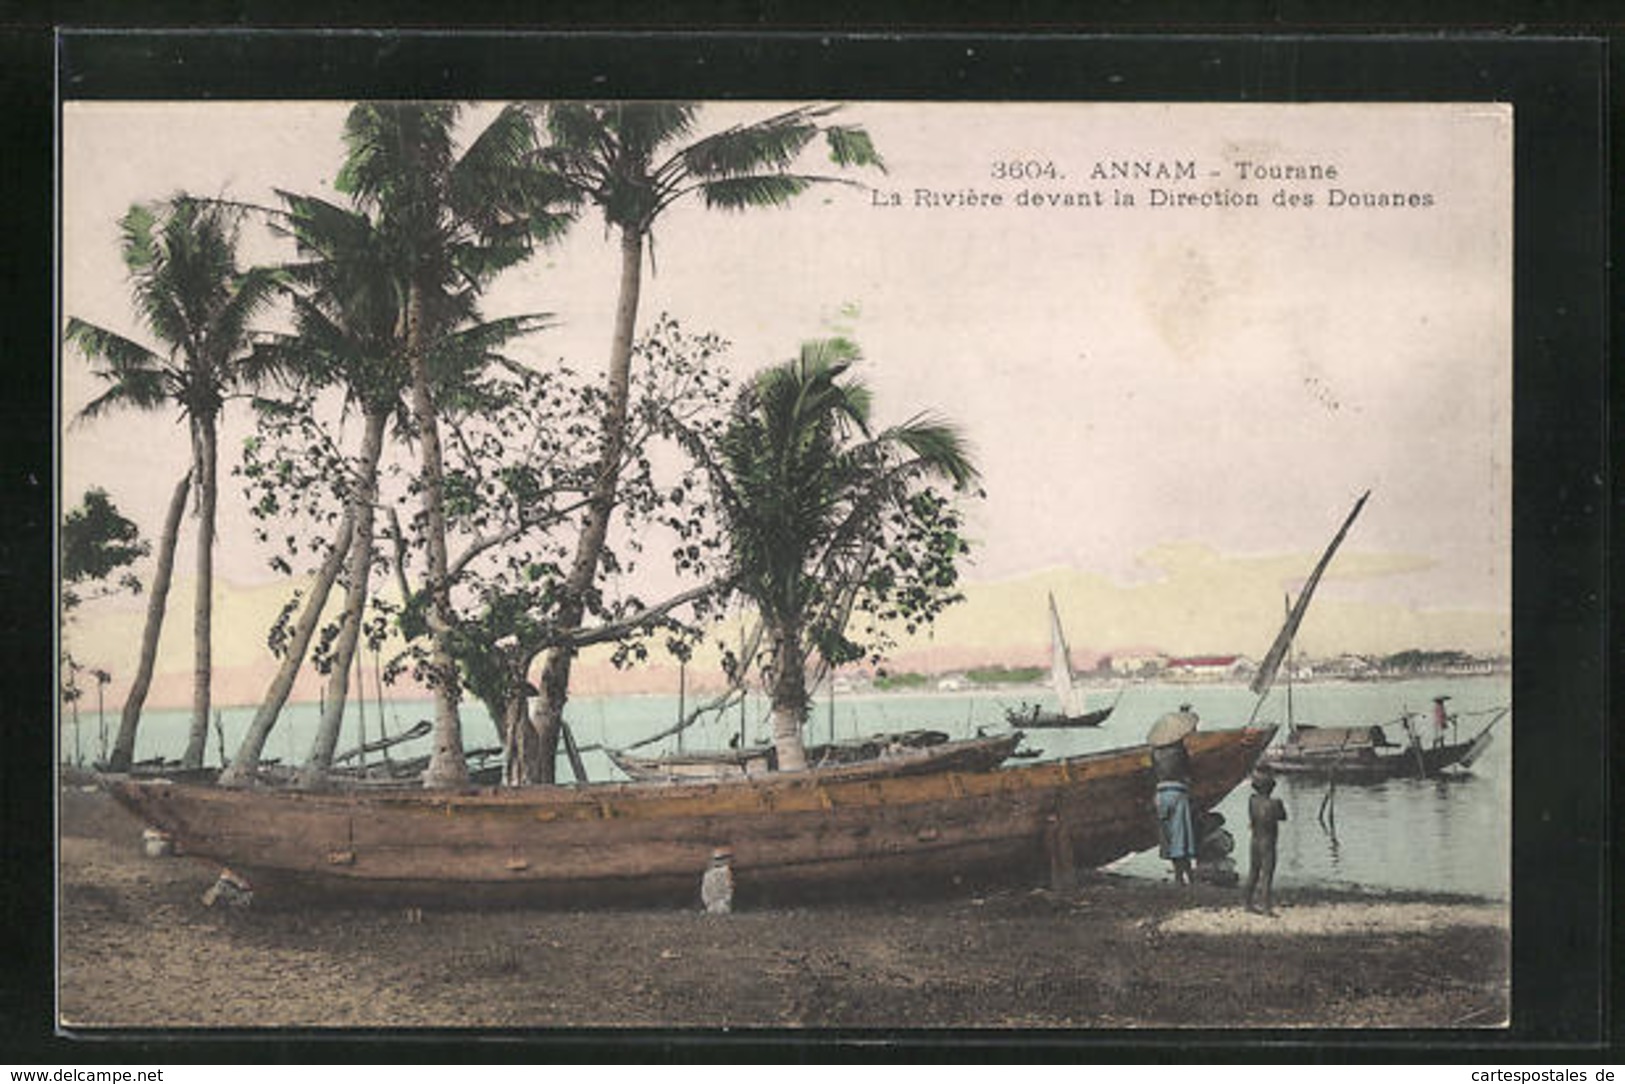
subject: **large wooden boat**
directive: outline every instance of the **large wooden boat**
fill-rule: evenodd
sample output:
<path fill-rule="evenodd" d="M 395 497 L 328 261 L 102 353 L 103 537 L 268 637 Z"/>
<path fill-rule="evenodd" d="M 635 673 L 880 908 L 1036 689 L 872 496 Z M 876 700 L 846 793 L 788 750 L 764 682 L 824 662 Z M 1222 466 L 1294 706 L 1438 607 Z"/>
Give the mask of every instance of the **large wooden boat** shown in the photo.
<path fill-rule="evenodd" d="M 954 741 L 941 731 L 918 730 L 811 746 L 806 751 L 808 763 L 818 769 L 838 766 L 860 768 L 875 774 L 903 775 L 937 771 L 985 771 L 996 767 L 1014 754 L 1023 736 L 1018 732 Z M 771 745 L 743 749 L 641 758 L 618 750 L 604 750 L 610 761 L 633 781 L 710 781 L 769 773 L 777 770 L 777 752 Z"/>
<path fill-rule="evenodd" d="M 115 777 L 104 780 L 115 797 L 149 824 L 171 835 L 179 852 L 225 865 L 251 883 L 257 900 L 347 896 L 374 902 L 448 899 L 455 904 L 693 903 L 714 848 L 730 848 L 739 901 L 798 901 L 824 894 L 851 895 L 994 882 L 1032 883 L 1109 862 L 1157 843 L 1149 746 L 1141 746 L 984 772 L 880 776 L 839 768 L 699 784 L 624 783 L 458 791 L 411 789 L 313 793 L 225 788 Z M 1273 734 L 1272 727 L 1196 733 L 1187 739 L 1193 771 L 1192 799 L 1197 812 L 1214 806 L 1246 776 Z"/>

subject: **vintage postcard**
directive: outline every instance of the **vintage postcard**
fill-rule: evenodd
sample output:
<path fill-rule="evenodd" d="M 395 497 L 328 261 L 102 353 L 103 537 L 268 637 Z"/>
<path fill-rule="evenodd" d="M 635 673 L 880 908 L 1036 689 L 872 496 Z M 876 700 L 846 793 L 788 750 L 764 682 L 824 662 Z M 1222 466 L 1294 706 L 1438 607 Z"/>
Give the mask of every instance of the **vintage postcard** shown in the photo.
<path fill-rule="evenodd" d="M 58 1023 L 67 1032 L 208 1028 L 1122 1029 L 1171 1028 L 1503 1029 L 1511 1022 L 1513 222 L 1514 107 L 1490 102 L 1276 103 L 523 100 L 68 101 L 62 105 L 60 439 L 63 565 Z"/>

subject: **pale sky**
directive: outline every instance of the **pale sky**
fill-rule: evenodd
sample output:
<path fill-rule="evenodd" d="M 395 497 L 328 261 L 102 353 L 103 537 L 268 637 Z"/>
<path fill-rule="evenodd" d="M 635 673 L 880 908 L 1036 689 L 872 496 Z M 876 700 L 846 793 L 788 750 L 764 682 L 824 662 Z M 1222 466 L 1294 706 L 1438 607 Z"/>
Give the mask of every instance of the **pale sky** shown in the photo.
<path fill-rule="evenodd" d="M 1136 589 L 1170 579 L 1170 555 L 1196 555 L 1217 598 L 1267 562 L 1280 586 L 1253 611 L 1205 634 L 1210 650 L 1263 652 L 1282 605 L 1362 491 L 1373 495 L 1317 598 L 1365 621 L 1324 649 L 1399 650 L 1384 628 L 1422 628 L 1435 613 L 1473 650 L 1507 650 L 1510 636 L 1511 262 L 1511 109 L 1492 105 L 1214 105 L 850 103 L 843 120 L 867 126 L 889 172 L 853 174 L 874 188 L 815 188 L 788 209 L 727 215 L 680 203 L 658 225 L 641 317 L 670 311 L 691 331 L 714 331 L 734 344 L 727 364 L 743 376 L 839 325 L 860 343 L 883 421 L 931 409 L 960 423 L 975 449 L 988 498 L 972 507 L 976 584 L 1010 584 L 1041 574 L 1088 578 L 1117 592 L 1124 614 L 1100 614 L 1100 635 L 1073 628 L 1074 645 L 1110 650 L 1112 635 L 1176 643 L 1200 599 L 1127 618 Z M 133 323 L 115 223 L 131 202 L 186 191 L 271 203 L 273 186 L 327 195 L 341 156 L 342 103 L 69 103 L 63 111 L 63 311 L 147 340 Z M 607 350 L 618 256 L 590 214 L 565 242 L 507 276 L 487 298 L 487 315 L 546 309 L 561 321 L 527 348 L 527 360 L 597 371 Z M 124 417 L 66 429 L 61 457 L 64 501 L 98 484 L 152 537 L 187 456 L 184 431 L 167 415 Z M 270 580 L 234 491 L 223 489 L 219 575 L 228 592 Z M 61 367 L 65 417 L 94 394 L 87 366 L 71 352 Z M 1156 207 L 1154 194 L 1254 194 L 1262 206 Z M 1329 192 L 1417 196 L 1423 207 L 1328 206 Z M 1316 180 L 1241 179 L 1241 163 L 1320 168 Z M 703 126 L 764 115 L 776 106 L 730 104 L 704 110 Z M 917 189 L 1002 202 L 1002 206 L 918 206 Z M 1152 178 L 1108 179 L 1115 162 L 1145 163 Z M 1282 189 L 1314 205 L 1278 208 L 1271 198 Z M 1019 206 L 1024 190 L 1061 205 Z M 1035 176 L 998 179 L 1001 161 Z M 223 449 L 245 434 L 240 411 Z"/>

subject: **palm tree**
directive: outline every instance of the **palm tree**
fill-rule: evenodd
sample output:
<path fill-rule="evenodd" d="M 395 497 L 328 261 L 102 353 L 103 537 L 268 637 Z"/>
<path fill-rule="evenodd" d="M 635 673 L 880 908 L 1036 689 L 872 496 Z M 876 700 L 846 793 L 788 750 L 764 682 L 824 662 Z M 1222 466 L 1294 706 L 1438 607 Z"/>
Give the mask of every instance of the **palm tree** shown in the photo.
<path fill-rule="evenodd" d="M 77 318 L 69 319 L 66 338 L 93 362 L 109 387 L 79 413 L 80 420 L 92 420 L 118 409 L 177 409 L 189 424 L 192 445 L 190 479 L 198 522 L 192 720 L 182 766 L 201 767 L 210 714 L 213 547 L 216 523 L 218 418 L 228 397 L 264 378 L 252 355 L 250 322 L 274 294 L 273 275 L 263 269 L 241 270 L 236 263 L 240 211 L 180 195 L 162 204 L 134 205 L 121 221 L 123 257 L 132 279 L 132 294 L 140 319 L 164 348 L 154 349 Z M 110 767 L 127 771 L 141 710 L 150 682 L 185 489 L 178 488 L 166 523 L 143 642 L 141 665 L 125 707 Z"/>
<path fill-rule="evenodd" d="M 272 367 L 310 388 L 337 387 L 364 421 L 360 451 L 342 483 L 346 496 L 339 541 L 319 570 L 302 615 L 293 628 L 285 658 L 223 783 L 248 782 L 307 650 L 317 622 L 341 570 L 345 584 L 345 602 L 333 647 L 322 716 L 299 781 L 308 787 L 323 783 L 332 764 L 349 692 L 349 677 L 363 623 L 373 559 L 379 464 L 391 421 L 403 432 L 411 418 L 404 399 L 411 374 L 400 363 L 404 350 L 404 319 L 399 300 L 406 293 L 384 235 L 366 214 L 312 197 L 280 192 L 286 211 L 273 219 L 274 229 L 294 239 L 300 260 L 278 268 L 290 290 L 295 326 L 292 334 L 269 336 L 258 346 Z M 444 305 L 449 322 L 474 324 L 444 335 L 434 343 L 428 365 L 437 388 L 460 388 L 492 359 L 492 351 L 510 339 L 544 326 L 545 316 L 537 314 L 479 323 L 474 289 L 466 285 Z"/>
<path fill-rule="evenodd" d="M 579 625 L 589 606 L 616 499 L 617 479 L 626 444 L 629 377 L 640 290 L 644 247 L 658 218 L 671 204 L 695 194 L 711 209 L 734 210 L 784 205 L 813 185 L 839 179 L 791 170 L 807 146 L 822 133 L 835 166 L 884 166 L 863 128 L 826 123 L 838 106 L 805 106 L 688 142 L 699 109 L 692 103 L 611 103 L 575 102 L 550 104 L 546 115 L 550 143 L 536 158 L 545 175 L 559 179 L 579 200 L 596 205 L 618 237 L 621 258 L 618 295 L 607 370 L 607 398 L 595 481 L 564 588 L 558 622 L 563 629 Z M 548 652 L 539 681 L 540 702 L 535 723 L 544 778 L 550 782 L 575 649 L 561 646 Z"/>
<path fill-rule="evenodd" d="M 912 506 L 923 483 L 938 477 L 963 490 L 977 475 L 958 432 L 945 422 L 925 416 L 873 433 L 870 426 L 871 394 L 866 385 L 845 375 L 861 355 L 848 340 L 831 339 L 804 344 L 798 358 L 762 372 L 737 400 L 713 475 L 731 542 L 731 561 L 740 591 L 755 605 L 766 633 L 773 733 L 781 770 L 806 766 L 801 734 L 808 710 L 806 666 L 815 653 L 827 663 L 844 661 L 854 647 L 844 633 L 856 592 L 872 586 L 877 549 L 887 544 L 889 523 Z"/>
<path fill-rule="evenodd" d="M 551 209 L 558 193 L 556 181 L 524 166 L 535 151 L 535 129 L 527 109 L 510 104 L 459 155 L 453 135 L 461 109 L 454 103 L 367 103 L 354 106 L 345 123 L 347 158 L 336 183 L 374 223 L 395 270 L 389 281 L 397 285 L 402 347 L 409 379 L 411 418 L 419 441 L 422 497 L 427 538 L 427 593 L 436 707 L 434 746 L 424 780 L 426 786 L 459 785 L 467 780 L 458 710 L 458 684 L 449 639 L 453 633 L 442 455 L 430 359 L 440 341 L 457 325 L 469 298 L 501 271 L 528 256 L 533 242 L 553 237 L 570 219 Z"/>

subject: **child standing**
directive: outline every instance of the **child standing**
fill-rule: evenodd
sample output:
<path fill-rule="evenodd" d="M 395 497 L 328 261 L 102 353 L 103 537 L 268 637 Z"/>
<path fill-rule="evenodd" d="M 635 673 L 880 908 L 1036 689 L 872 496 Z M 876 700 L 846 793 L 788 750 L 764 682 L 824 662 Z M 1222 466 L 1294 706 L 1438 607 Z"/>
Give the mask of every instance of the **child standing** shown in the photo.
<path fill-rule="evenodd" d="M 1250 796 L 1248 808 L 1251 839 L 1249 870 L 1245 896 L 1247 911 L 1258 912 L 1254 904 L 1255 890 L 1262 884 L 1262 914 L 1272 915 L 1272 884 L 1275 867 L 1279 824 L 1287 818 L 1283 802 L 1271 796 L 1275 785 L 1274 777 L 1264 772 L 1256 772 L 1253 777 L 1254 793 Z"/>

